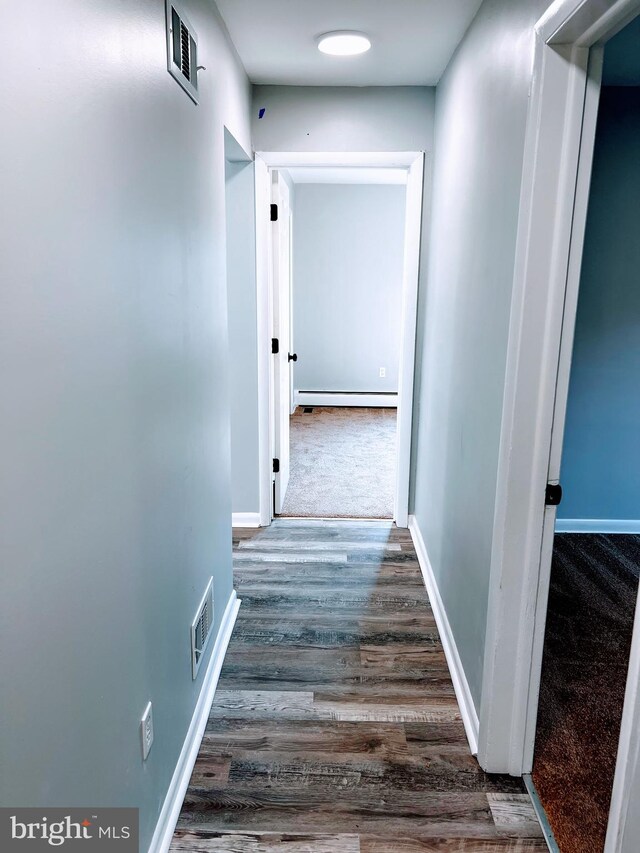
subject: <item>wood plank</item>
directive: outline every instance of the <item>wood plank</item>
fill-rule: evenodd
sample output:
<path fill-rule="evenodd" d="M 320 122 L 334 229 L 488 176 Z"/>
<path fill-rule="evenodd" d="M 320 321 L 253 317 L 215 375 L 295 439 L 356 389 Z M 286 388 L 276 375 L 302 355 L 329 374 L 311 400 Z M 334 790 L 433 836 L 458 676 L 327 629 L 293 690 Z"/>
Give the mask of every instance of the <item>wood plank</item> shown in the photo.
<path fill-rule="evenodd" d="M 546 842 L 542 839 L 497 839 L 487 840 L 475 838 L 431 838 L 360 835 L 361 853 L 548 853 Z"/>
<path fill-rule="evenodd" d="M 241 670 L 227 673 L 220 680 L 220 690 L 234 690 L 251 691 L 269 689 L 275 692 L 293 692 L 308 691 L 325 701 L 338 702 L 347 697 L 360 702 L 379 702 L 382 696 L 387 704 L 400 704 L 419 705 L 425 702 L 425 697 L 455 699 L 455 693 L 445 671 L 430 673 L 424 678 L 416 677 L 410 678 L 396 677 L 388 681 L 381 675 L 343 677 L 340 681 L 331 675 L 324 680 L 309 681 L 309 674 L 303 679 L 289 679 L 273 674 L 266 676 L 264 667 L 259 672 L 245 673 Z M 459 734 L 465 741 L 464 729 Z M 402 677 L 408 673 L 399 673 Z"/>
<path fill-rule="evenodd" d="M 370 538 L 363 540 L 349 540 L 342 538 L 332 541 L 318 541 L 314 539 L 308 538 L 304 540 L 296 540 L 295 549 L 303 549 L 305 553 L 321 551 L 330 552 L 335 549 L 342 551 L 354 552 L 363 550 L 368 551 L 374 551 L 378 548 L 387 551 L 402 551 L 401 543 L 384 540 L 378 543 L 372 542 Z M 264 553 L 291 551 L 291 542 L 287 540 L 275 540 L 259 541 L 255 539 L 245 540 L 239 544 L 240 551 L 249 550 L 257 550 Z"/>
<path fill-rule="evenodd" d="M 359 696 L 346 696 L 337 700 L 324 698 L 307 691 L 266 691 L 218 690 L 208 719 L 213 720 L 220 717 L 227 719 L 271 719 L 302 720 L 306 719 L 375 722 L 415 722 L 436 723 L 462 720 L 455 699 L 434 698 L 415 704 L 397 702 L 393 704 L 387 700 L 363 702 Z"/>
<path fill-rule="evenodd" d="M 444 793 L 395 791 L 392 799 L 371 797 L 370 792 L 361 792 L 347 780 L 347 784 L 335 786 L 330 797 L 324 789 L 316 790 L 315 786 L 283 788 L 276 786 L 260 790 L 238 786 L 231 790 L 188 791 L 179 821 L 179 828 L 205 829 L 209 828 L 260 831 L 278 831 L 316 833 L 331 826 L 336 833 L 350 832 L 429 837 L 499 838 L 484 793 Z"/>
<path fill-rule="evenodd" d="M 289 755 L 303 755 L 310 759 L 316 754 L 336 756 L 351 755 L 387 757 L 407 753 L 404 725 L 394 724 L 285 720 L 279 720 L 276 727 L 271 721 L 222 719 L 211 722 L 204 735 L 200 753 L 206 755 L 211 753 L 232 754 L 238 759 L 266 752 Z"/>
<path fill-rule="evenodd" d="M 313 788 L 315 793 L 325 792 L 328 797 L 337 789 L 342 788 L 341 796 L 349 797 L 355 788 L 358 797 L 385 798 L 391 797 L 396 801 L 398 791 L 433 793 L 439 792 L 462 793 L 476 792 L 489 794 L 497 791 L 504 792 L 510 788 L 514 796 L 519 793 L 518 779 L 508 782 L 509 777 L 495 779 L 484 773 L 471 756 L 466 762 L 460 754 L 433 754 L 428 762 L 401 752 L 377 756 L 343 753 L 335 754 L 318 752 L 312 755 L 301 753 L 235 754 L 229 777 L 229 785 L 238 790 L 261 789 L 267 785 L 298 790 Z M 523 825 L 520 820 L 516 835 L 531 834 L 520 831 Z"/>
<path fill-rule="evenodd" d="M 384 620 L 359 620 L 355 619 L 340 621 L 332 619 L 302 621 L 298 619 L 283 620 L 278 618 L 245 619 L 241 625 L 241 631 L 234 639 L 232 651 L 247 645 L 270 645 L 274 648 L 286 645 L 321 648 L 338 648 L 342 646 L 355 646 L 361 643 L 365 645 L 412 644 L 418 643 L 441 649 L 440 641 L 435 624 L 431 621 L 425 621 L 420 628 L 414 624 L 404 625 L 388 625 Z"/>
<path fill-rule="evenodd" d="M 232 756 L 228 752 L 216 750 L 208 752 L 205 748 L 200 748 L 198 755 L 189 783 L 190 787 L 197 788 L 201 788 L 213 785 L 217 787 L 226 785 L 229 779 Z"/>
<path fill-rule="evenodd" d="M 525 794 L 489 793 L 487 797 L 497 830 L 502 835 L 521 837 L 527 837 L 539 834 L 540 828 L 530 797 Z"/>
<path fill-rule="evenodd" d="M 294 552 L 290 551 L 276 552 L 271 553 L 263 552 L 257 553 L 235 551 L 233 558 L 234 565 L 242 565 L 246 563 L 274 563 L 281 564 L 330 563 L 336 565 L 342 565 L 347 559 L 347 555 L 346 551 L 327 553 L 308 553 L 301 551 Z"/>
<path fill-rule="evenodd" d="M 358 834 L 324 835 L 299 835 L 280 833 L 257 833 L 190 831 L 177 830 L 170 851 L 191 851 L 191 853 L 361 853 Z"/>

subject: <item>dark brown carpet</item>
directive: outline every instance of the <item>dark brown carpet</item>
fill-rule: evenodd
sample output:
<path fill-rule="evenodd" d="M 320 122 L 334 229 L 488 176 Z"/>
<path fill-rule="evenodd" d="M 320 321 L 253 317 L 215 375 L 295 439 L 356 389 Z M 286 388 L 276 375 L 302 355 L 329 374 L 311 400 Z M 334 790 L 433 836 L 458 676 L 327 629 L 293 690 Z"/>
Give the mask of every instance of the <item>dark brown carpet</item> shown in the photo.
<path fill-rule="evenodd" d="M 640 535 L 558 534 L 555 538 L 543 664 L 533 779 L 562 853 L 603 853 L 624 697 L 640 566 Z"/>

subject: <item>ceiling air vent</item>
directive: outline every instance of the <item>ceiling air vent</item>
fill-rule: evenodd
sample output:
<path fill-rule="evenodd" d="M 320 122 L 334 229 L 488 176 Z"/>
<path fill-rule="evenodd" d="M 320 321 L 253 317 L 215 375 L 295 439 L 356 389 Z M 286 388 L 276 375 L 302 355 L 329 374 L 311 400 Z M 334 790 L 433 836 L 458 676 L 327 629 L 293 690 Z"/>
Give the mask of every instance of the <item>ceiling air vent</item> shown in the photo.
<path fill-rule="evenodd" d="M 184 12 L 181 5 L 173 0 L 166 0 L 166 12 L 168 69 L 171 74 L 194 101 L 198 104 L 197 57 L 197 35 Z"/>
<path fill-rule="evenodd" d="M 210 578 L 208 585 L 193 622 L 191 626 L 191 646 L 192 668 L 192 678 L 195 680 L 209 640 L 212 632 L 214 619 L 212 578 Z"/>

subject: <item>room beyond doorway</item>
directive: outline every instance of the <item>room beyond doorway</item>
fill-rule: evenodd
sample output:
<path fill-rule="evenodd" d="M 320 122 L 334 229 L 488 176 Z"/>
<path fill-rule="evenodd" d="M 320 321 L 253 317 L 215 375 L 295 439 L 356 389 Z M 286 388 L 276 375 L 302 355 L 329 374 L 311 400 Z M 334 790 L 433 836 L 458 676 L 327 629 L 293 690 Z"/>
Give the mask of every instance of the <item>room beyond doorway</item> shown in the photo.
<path fill-rule="evenodd" d="M 290 449 L 290 416 L 297 406 L 397 407 L 392 517 L 400 527 L 407 527 L 416 327 L 417 287 L 419 266 L 424 156 L 423 152 L 299 154 L 256 153 L 256 190 L 259 392 L 260 526 L 267 526 L 273 518 L 288 511 L 285 506 L 291 468 Z M 326 271 L 320 302 L 311 312 L 311 330 L 325 329 L 334 317 L 334 345 L 325 345 L 323 359 L 317 360 L 309 327 L 294 321 L 296 298 L 295 278 L 296 260 L 296 241 L 300 239 L 299 205 L 304 199 L 305 191 L 298 192 L 298 185 L 307 183 L 344 184 L 401 184 L 405 195 L 399 216 L 404 222 L 404 232 L 398 254 L 397 289 L 391 309 L 384 314 L 390 329 L 396 329 L 395 364 L 381 351 L 386 336 L 375 331 L 373 319 L 369 324 L 367 316 L 381 313 L 374 283 L 387 275 L 384 262 L 373 265 L 369 256 L 352 270 L 352 283 L 369 268 L 369 285 L 359 314 L 345 326 L 344 320 L 352 306 L 342 303 L 351 286 L 343 287 L 337 297 L 329 293 L 329 286 L 342 270 Z M 337 248 L 333 257 L 345 260 L 348 248 L 371 236 L 371 258 L 380 244 L 387 244 L 387 233 L 376 239 L 366 221 L 370 207 L 385 209 L 387 205 L 372 204 L 346 224 L 342 235 L 352 234 L 347 244 Z M 317 366 L 324 359 L 356 367 L 367 353 L 367 382 L 343 382 L 332 373 L 331 381 L 304 372 L 311 365 Z M 361 326 L 369 331 L 369 340 L 355 356 L 342 350 Z M 379 352 L 371 357 L 371 341 L 379 344 Z M 383 382 L 396 381 L 392 394 Z M 342 210 L 342 206 L 333 208 L 333 217 Z M 331 395 L 331 400 L 308 399 Z M 343 510 L 339 517 L 354 517 Z M 263 213 L 270 208 L 269 223 Z M 315 173 L 310 182 L 309 168 Z M 323 180 L 315 179 L 320 170 Z M 356 517 L 381 517 L 377 514 Z"/>
<path fill-rule="evenodd" d="M 284 411 L 275 406 L 288 421 L 278 446 L 281 476 L 274 481 L 274 512 L 280 516 L 394 519 L 394 482 L 396 467 L 396 432 L 400 361 L 407 174 L 405 170 L 333 169 L 276 170 L 273 200 L 286 205 L 293 223 L 289 227 L 290 262 L 284 266 L 285 279 L 273 301 L 281 316 L 276 337 L 287 339 L 292 359 L 284 366 Z M 276 227 L 278 245 L 274 245 L 274 281 L 282 269 L 282 232 Z M 289 440 L 282 461 L 283 442 Z"/>
<path fill-rule="evenodd" d="M 272 198 L 280 213 L 274 227 L 274 335 L 291 356 L 280 358 L 275 368 L 276 456 L 280 470 L 274 473 L 274 515 L 281 516 L 394 519 L 394 476 L 396 468 L 396 412 L 389 417 L 384 408 L 398 406 L 407 178 L 406 170 L 319 169 L 273 170 Z"/>
<path fill-rule="evenodd" d="M 389 519 L 393 518 L 396 454 L 397 410 L 393 408 L 343 407 L 298 407 L 291 419 L 291 463 L 289 485 L 283 509 L 282 516 Z"/>

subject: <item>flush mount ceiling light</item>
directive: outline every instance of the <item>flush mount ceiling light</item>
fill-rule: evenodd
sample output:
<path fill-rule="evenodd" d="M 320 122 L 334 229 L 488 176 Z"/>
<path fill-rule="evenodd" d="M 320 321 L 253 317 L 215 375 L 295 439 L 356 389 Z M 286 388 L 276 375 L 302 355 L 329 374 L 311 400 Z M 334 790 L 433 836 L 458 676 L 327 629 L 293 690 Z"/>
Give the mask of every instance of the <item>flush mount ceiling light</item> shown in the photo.
<path fill-rule="evenodd" d="M 352 56 L 364 53 L 370 49 L 371 43 L 368 37 L 363 33 L 355 31 L 332 31 L 319 36 L 318 41 L 318 49 L 323 53 L 335 56 Z"/>

